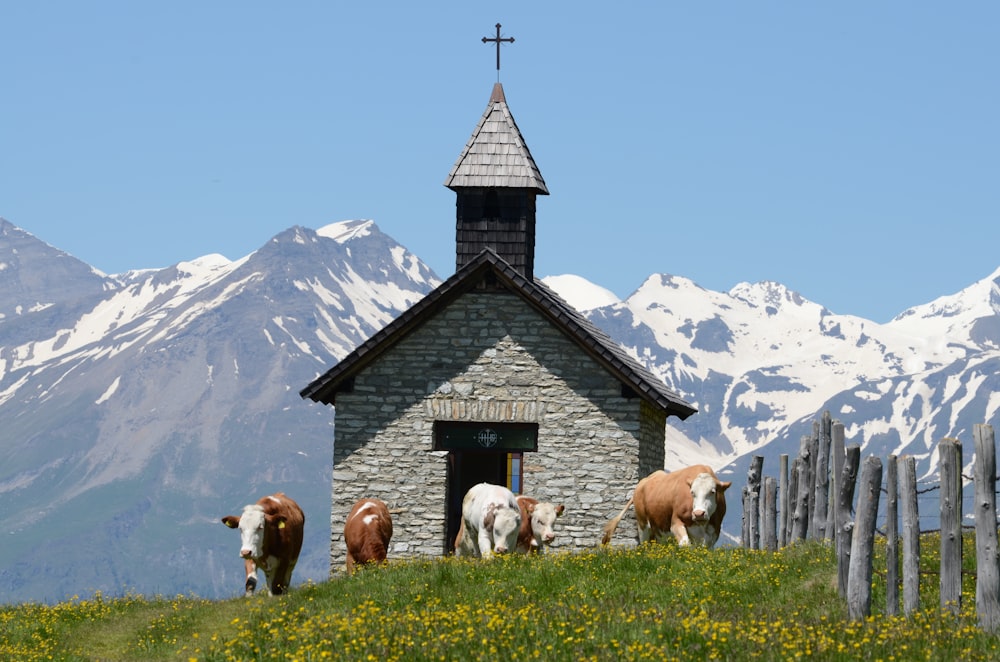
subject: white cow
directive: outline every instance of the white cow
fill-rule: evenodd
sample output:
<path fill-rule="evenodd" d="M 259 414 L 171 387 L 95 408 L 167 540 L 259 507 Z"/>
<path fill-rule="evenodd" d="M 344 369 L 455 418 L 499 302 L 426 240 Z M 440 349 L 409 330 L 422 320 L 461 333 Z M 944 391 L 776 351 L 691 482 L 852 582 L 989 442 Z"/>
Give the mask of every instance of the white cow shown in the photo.
<path fill-rule="evenodd" d="M 456 555 L 489 558 L 495 553 L 501 554 L 513 551 L 516 547 L 521 521 L 520 509 L 514 494 L 507 487 L 486 483 L 481 483 L 472 487 L 464 497 L 462 511 L 462 521 L 455 545 Z"/>

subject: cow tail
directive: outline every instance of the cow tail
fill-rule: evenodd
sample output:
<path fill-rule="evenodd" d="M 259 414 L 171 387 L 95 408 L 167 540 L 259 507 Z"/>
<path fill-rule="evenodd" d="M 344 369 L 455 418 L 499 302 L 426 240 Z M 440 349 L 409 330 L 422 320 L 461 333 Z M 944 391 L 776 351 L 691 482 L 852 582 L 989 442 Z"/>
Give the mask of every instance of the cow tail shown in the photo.
<path fill-rule="evenodd" d="M 605 545 L 609 543 L 613 534 L 622 518 L 633 504 L 634 497 L 630 497 L 626 504 L 619 514 L 612 519 L 604 526 L 601 544 Z"/>

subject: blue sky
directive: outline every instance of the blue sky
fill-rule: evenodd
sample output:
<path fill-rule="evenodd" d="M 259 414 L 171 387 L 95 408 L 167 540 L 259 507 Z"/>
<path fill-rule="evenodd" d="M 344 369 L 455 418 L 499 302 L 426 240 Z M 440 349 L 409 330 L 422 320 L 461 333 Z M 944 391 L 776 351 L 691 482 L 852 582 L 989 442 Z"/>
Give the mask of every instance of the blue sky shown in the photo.
<path fill-rule="evenodd" d="M 654 272 L 688 277 L 707 289 L 726 291 L 740 281 L 775 280 L 833 311 L 885 322 L 907 308 L 952 293 L 991 274 L 1000 263 L 1000 2 L 621 2 L 286 3 L 234 0 L 153 2 L 44 0 L 0 3 L 0 216 L 107 273 L 169 265 L 212 252 L 239 259 L 294 224 L 316 228 L 341 219 L 370 218 L 445 278 L 454 272 L 454 194 L 442 184 L 484 110 L 496 77 L 494 46 L 481 43 L 498 22 L 515 43 L 503 46 L 501 76 L 508 103 L 552 194 L 537 201 L 536 276 L 574 273 L 626 297 Z"/>

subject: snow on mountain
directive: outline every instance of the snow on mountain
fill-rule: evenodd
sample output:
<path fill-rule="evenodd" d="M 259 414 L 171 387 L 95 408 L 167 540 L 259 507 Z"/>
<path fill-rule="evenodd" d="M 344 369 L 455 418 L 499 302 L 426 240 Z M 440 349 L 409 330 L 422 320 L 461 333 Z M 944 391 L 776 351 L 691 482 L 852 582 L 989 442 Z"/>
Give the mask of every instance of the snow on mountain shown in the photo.
<path fill-rule="evenodd" d="M 546 277 L 541 280 L 568 303 L 581 312 L 586 312 L 595 308 L 617 304 L 621 301 L 614 293 L 607 289 L 594 284 L 579 276 L 566 274 Z"/>
<path fill-rule="evenodd" d="M 996 347 L 998 342 L 997 321 L 1000 310 L 1000 268 L 989 276 L 965 288 L 956 294 L 939 297 L 930 303 L 908 309 L 889 322 L 887 326 L 899 331 L 916 337 L 933 338 L 935 343 L 934 350 L 953 356 L 960 356 L 964 351 L 961 347 L 973 347 L 973 351 L 986 347 Z"/>
<path fill-rule="evenodd" d="M 332 424 L 330 408 L 303 403 L 297 390 L 426 294 L 440 280 L 419 260 L 368 222 L 337 223 L 336 239 L 298 226 L 282 232 L 252 254 L 233 262 L 215 254 L 158 270 L 143 270 L 87 282 L 87 295 L 72 305 L 52 305 L 0 321 L 0 495 L 6 504 L 0 515 L 5 544 L 0 547 L 0 581 L 6 600 L 55 600 L 90 592 L 194 593 L 210 597 L 234 595 L 242 584 L 240 563 L 232 562 L 234 539 L 218 518 L 278 488 L 293 494 L 316 525 L 307 528 L 307 548 L 296 570 L 296 581 L 325 579 L 328 572 L 328 531 Z M 29 295 L 36 301 L 54 301 L 60 288 L 72 290 L 74 283 L 48 283 L 40 276 L 58 259 L 70 273 L 91 274 L 83 265 L 10 226 L 0 238 L 0 256 L 18 250 L 16 282 L 37 284 Z"/>
<path fill-rule="evenodd" d="M 0 587 L 6 600 L 57 600 L 98 590 L 224 597 L 239 594 L 243 581 L 231 534 L 218 520 L 267 492 L 283 488 L 299 500 L 307 514 L 307 542 L 295 581 L 326 578 L 333 421 L 329 408 L 300 400 L 298 390 L 423 297 L 441 280 L 416 257 L 367 220 L 342 221 L 314 230 L 293 225 L 238 261 L 214 254 L 168 267 L 107 276 L 0 219 L 0 444 L 0 532 Z M 667 420 L 666 469 L 704 462 L 739 482 L 752 454 L 765 456 L 765 474 L 776 472 L 778 454 L 792 454 L 824 410 L 845 424 L 848 443 L 859 443 L 867 455 L 913 454 L 921 478 L 932 479 L 936 466 L 935 442 L 946 436 L 968 439 L 975 423 L 997 424 L 1000 401 L 1000 275 L 1000 270 L 963 290 L 906 311 L 887 324 L 836 314 L 775 282 L 740 283 L 727 292 L 714 292 L 678 275 L 653 274 L 625 300 L 577 275 L 549 276 L 543 281 L 700 410 L 685 421 Z M 731 517 L 725 526 L 739 528 L 739 517 Z"/>
<path fill-rule="evenodd" d="M 837 315 L 776 283 L 739 283 L 727 293 L 710 291 L 685 278 L 663 274 L 653 275 L 624 302 L 589 309 L 584 313 L 699 409 L 699 414 L 683 422 L 667 421 L 674 447 L 668 446 L 668 468 L 681 466 L 699 455 L 715 466 L 738 462 L 773 445 L 795 455 L 799 436 L 810 433 L 813 420 L 825 409 L 844 422 L 851 438 L 889 454 L 912 450 L 924 460 L 921 469 L 928 476 L 937 468 L 930 449 L 942 436 L 970 433 L 973 423 L 994 421 L 999 403 L 988 386 L 1000 330 L 997 287 L 1000 271 L 960 292 L 906 312 L 885 326 L 852 316 Z M 564 297 L 568 296 L 555 281 L 551 286 Z M 942 405 L 953 412 L 946 417 Z"/>
<path fill-rule="evenodd" d="M 116 282 L 64 252 L 46 243 L 0 217 L 0 321 L 3 325 L 1 338 L 6 345 L 7 334 L 15 334 L 21 326 L 15 323 L 18 317 L 32 315 L 34 327 L 39 318 L 47 318 L 85 304 L 90 298 L 101 296 L 105 290 L 117 288 Z M 46 269 L 33 268 L 43 262 Z"/>

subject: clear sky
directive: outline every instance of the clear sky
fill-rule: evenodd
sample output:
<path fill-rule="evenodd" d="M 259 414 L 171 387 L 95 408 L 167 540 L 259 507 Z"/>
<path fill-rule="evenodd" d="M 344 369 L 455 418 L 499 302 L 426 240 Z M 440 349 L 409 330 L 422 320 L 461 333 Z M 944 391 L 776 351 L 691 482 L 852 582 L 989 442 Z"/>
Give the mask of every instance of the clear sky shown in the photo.
<path fill-rule="evenodd" d="M 907 308 L 952 293 L 991 274 L 1000 264 L 1000 7 L 996 0 L 840 2 L 370 2 L 221 0 L 0 2 L 0 216 L 106 273 L 165 266 L 211 253 L 239 259 L 294 224 L 316 229 L 337 220 L 370 218 L 444 278 L 454 273 L 454 194 L 442 184 L 485 109 L 496 75 L 494 46 L 480 41 L 502 24 L 501 78 L 510 108 L 552 194 L 537 201 L 536 276 L 574 273 L 626 297 L 654 272 L 688 277 L 707 289 L 726 291 L 740 281 L 775 280 L 833 311 L 885 322 Z"/>

